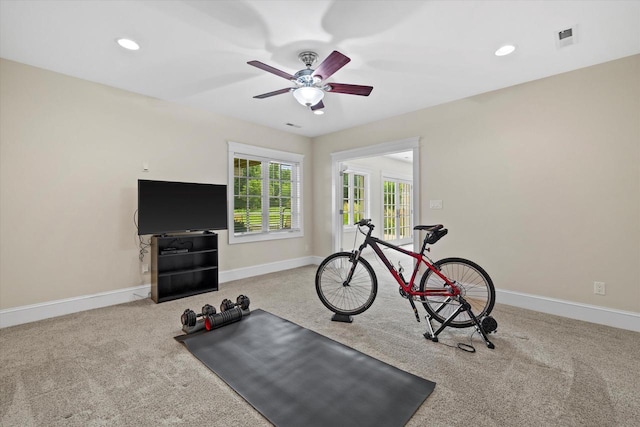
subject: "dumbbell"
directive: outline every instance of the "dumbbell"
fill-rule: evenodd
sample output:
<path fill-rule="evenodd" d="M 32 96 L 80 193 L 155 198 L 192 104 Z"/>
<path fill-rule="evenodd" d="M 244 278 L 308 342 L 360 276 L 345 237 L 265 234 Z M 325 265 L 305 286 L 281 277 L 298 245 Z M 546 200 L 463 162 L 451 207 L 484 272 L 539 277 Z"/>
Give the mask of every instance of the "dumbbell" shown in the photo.
<path fill-rule="evenodd" d="M 228 299 L 223 300 L 220 306 L 220 312 L 224 312 L 232 309 L 239 306 L 243 310 L 247 310 L 250 305 L 250 300 L 248 296 L 243 295 L 239 295 L 237 298 L 235 303 Z"/>
<path fill-rule="evenodd" d="M 249 297 L 240 294 L 237 298 L 235 303 L 228 299 L 223 300 L 220 306 L 220 313 L 208 315 L 204 317 L 205 328 L 209 331 L 238 321 L 250 314 L 249 310 L 250 302 Z"/>
<path fill-rule="evenodd" d="M 234 307 L 226 309 L 222 312 L 210 315 L 205 316 L 204 321 L 204 325 L 207 331 L 221 327 L 241 320 L 248 312 L 243 311 L 239 306 L 234 306 Z"/>
<path fill-rule="evenodd" d="M 216 308 L 208 304 L 205 304 L 202 308 L 201 313 L 196 314 L 192 309 L 186 309 L 181 316 L 181 321 L 182 325 L 187 327 L 191 327 L 195 326 L 199 317 L 205 317 L 216 313 Z"/>

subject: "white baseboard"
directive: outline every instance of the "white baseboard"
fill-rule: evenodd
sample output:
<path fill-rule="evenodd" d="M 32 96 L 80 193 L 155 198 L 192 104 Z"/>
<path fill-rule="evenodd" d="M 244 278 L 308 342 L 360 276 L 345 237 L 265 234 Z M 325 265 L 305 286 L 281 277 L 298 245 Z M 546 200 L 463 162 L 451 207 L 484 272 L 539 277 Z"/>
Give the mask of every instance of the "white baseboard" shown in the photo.
<path fill-rule="evenodd" d="M 496 301 L 499 303 L 560 316 L 633 331 L 640 332 L 640 313 L 618 310 L 602 307 L 528 294 L 504 290 L 496 289 Z"/>
<path fill-rule="evenodd" d="M 223 283 L 235 280 L 243 279 L 260 275 L 296 268 L 316 263 L 316 257 L 310 256 L 293 259 L 264 264 L 224 271 L 220 271 L 219 276 L 219 283 Z"/>
<path fill-rule="evenodd" d="M 594 323 L 633 331 L 640 332 L 640 313 L 631 312 L 584 304 L 505 290 L 496 290 L 498 303 Z M 101 293 L 0 310 L 0 328 L 22 324 L 73 313 L 127 302 L 148 297 L 150 290 L 150 284 Z M 317 265 L 325 258 L 314 256 L 299 258 L 220 272 L 219 281 L 221 283 L 267 274 L 312 264 Z"/>
<path fill-rule="evenodd" d="M 150 284 L 107 292 L 64 299 L 0 310 L 0 328 L 8 327 L 97 308 L 129 302 L 134 300 L 148 297 L 150 290 Z M 286 270 L 320 262 L 322 258 L 310 256 L 300 258 L 219 272 L 219 284 L 235 280 Z"/>
<path fill-rule="evenodd" d="M 0 310 L 0 328 L 12 326 L 83 311 L 129 302 L 134 300 L 147 298 L 150 291 L 150 284 L 144 285 L 95 294 L 64 299 L 29 305 Z"/>

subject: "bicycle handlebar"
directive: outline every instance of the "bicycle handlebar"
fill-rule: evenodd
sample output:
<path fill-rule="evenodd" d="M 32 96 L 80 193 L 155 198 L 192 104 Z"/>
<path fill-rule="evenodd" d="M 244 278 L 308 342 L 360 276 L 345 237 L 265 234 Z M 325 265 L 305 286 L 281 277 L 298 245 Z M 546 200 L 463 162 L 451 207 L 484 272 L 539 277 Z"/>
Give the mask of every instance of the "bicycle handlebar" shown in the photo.
<path fill-rule="evenodd" d="M 371 223 L 371 219 L 363 219 L 359 221 L 354 225 L 361 226 L 367 226 L 371 228 L 372 230 L 374 227 L 375 226 Z"/>

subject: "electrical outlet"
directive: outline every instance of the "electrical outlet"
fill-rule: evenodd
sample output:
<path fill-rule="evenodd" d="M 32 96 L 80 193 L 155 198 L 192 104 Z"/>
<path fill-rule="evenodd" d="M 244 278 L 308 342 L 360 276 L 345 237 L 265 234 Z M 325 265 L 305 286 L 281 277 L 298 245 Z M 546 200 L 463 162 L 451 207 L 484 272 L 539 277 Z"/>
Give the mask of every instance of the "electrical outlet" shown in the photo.
<path fill-rule="evenodd" d="M 606 292 L 605 286 L 605 282 L 596 282 L 598 281 L 594 282 L 594 294 L 601 295 L 605 295 L 605 290 Z"/>

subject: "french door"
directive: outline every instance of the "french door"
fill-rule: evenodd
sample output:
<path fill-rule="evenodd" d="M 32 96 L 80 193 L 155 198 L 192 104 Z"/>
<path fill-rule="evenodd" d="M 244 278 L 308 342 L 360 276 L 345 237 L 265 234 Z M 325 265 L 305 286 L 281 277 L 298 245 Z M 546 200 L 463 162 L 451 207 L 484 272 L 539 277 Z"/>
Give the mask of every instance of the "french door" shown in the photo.
<path fill-rule="evenodd" d="M 412 242 L 413 234 L 412 214 L 413 210 L 412 189 L 412 182 L 406 180 L 384 177 L 383 180 L 383 204 L 384 240 L 397 245 L 407 244 Z"/>

